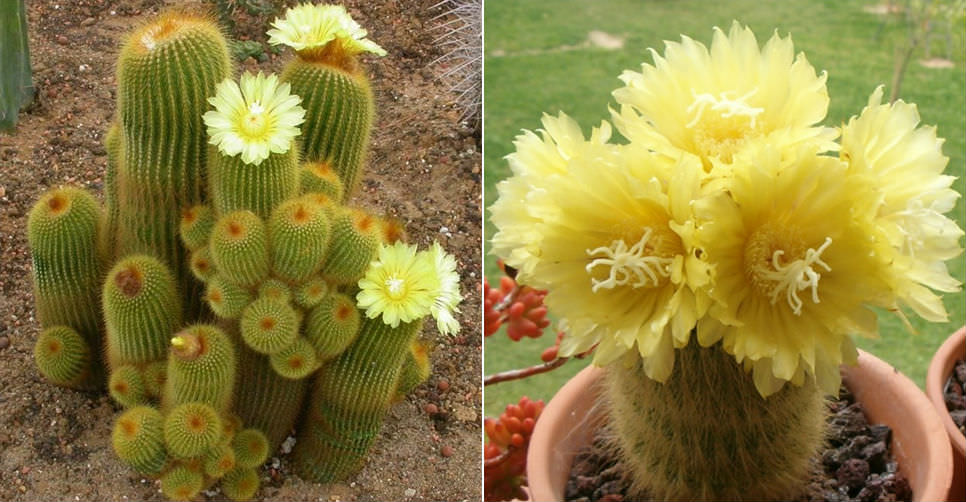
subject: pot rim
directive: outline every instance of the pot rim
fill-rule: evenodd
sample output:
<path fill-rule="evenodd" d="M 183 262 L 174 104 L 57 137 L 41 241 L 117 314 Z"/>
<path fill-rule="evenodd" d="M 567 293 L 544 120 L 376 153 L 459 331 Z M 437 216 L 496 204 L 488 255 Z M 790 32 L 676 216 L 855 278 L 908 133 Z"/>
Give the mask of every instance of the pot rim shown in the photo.
<path fill-rule="evenodd" d="M 953 369 L 957 359 L 962 359 L 966 350 L 966 326 L 963 326 L 947 338 L 942 345 L 938 348 L 930 362 L 927 373 L 925 390 L 928 397 L 940 418 L 950 439 L 951 444 L 957 451 L 959 455 L 966 455 L 966 437 L 959 430 L 952 420 L 945 403 L 943 388 Z"/>
<path fill-rule="evenodd" d="M 903 409 L 920 419 L 919 433 L 927 437 L 924 445 L 912 440 L 907 446 L 893 433 L 893 453 L 913 488 L 913 500 L 945 500 L 953 476 L 953 458 L 947 433 L 929 400 L 917 385 L 890 365 L 859 349 L 858 365 L 842 367 L 843 380 L 859 401 L 863 398 L 884 399 L 888 404 L 905 403 L 905 406 L 884 406 L 884 410 L 867 411 L 870 420 L 888 424 L 896 430 L 894 424 L 898 410 Z M 597 384 L 604 371 L 592 365 L 584 369 L 562 387 L 544 409 L 531 437 L 527 459 L 527 475 L 531 500 L 540 501 L 564 500 L 564 489 L 574 457 L 582 445 L 590 442 L 594 428 L 588 427 L 576 428 L 578 424 L 602 418 L 601 408 L 593 405 L 600 390 Z M 926 454 L 915 462 L 903 462 L 907 455 L 906 446 L 925 447 Z"/>

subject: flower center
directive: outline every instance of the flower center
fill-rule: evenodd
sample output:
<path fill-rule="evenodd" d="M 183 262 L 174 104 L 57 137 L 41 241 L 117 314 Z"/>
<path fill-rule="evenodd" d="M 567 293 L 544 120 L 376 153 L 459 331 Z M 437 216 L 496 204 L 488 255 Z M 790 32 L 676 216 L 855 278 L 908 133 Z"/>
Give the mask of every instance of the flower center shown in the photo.
<path fill-rule="evenodd" d="M 746 248 L 746 271 L 749 275 L 752 283 L 759 292 L 769 297 L 770 303 L 774 305 L 783 297 L 795 315 L 800 315 L 804 302 L 799 296 L 799 292 L 810 289 L 813 303 L 820 303 L 818 288 L 822 272 L 831 272 L 831 267 L 821 259 L 822 253 L 831 245 L 832 239 L 828 236 L 819 248 L 807 248 L 802 252 L 800 243 L 785 241 L 785 248 L 773 246 L 781 239 L 773 239 L 776 235 L 764 228 L 753 235 Z"/>
<path fill-rule="evenodd" d="M 670 274 L 670 265 L 674 259 L 661 256 L 656 253 L 657 247 L 654 242 L 650 242 L 653 232 L 650 227 L 645 227 L 642 237 L 630 248 L 623 239 L 614 240 L 610 245 L 586 250 L 587 255 L 594 259 L 584 268 L 588 274 L 592 274 L 594 268 L 599 266 L 607 268 L 608 278 L 601 280 L 591 276 L 592 291 L 596 293 L 601 288 L 612 289 L 618 286 L 628 285 L 632 288 L 651 287 L 658 287 Z"/>
<path fill-rule="evenodd" d="M 694 100 L 687 110 L 687 114 L 693 114 L 693 118 L 685 127 L 693 130 L 695 146 L 704 157 L 716 157 L 726 162 L 731 162 L 734 154 L 759 125 L 757 118 L 765 109 L 751 106 L 746 101 L 756 94 L 758 89 L 756 88 L 741 96 L 735 97 L 738 92 L 732 91 L 722 92 L 716 97 L 708 93 L 692 93 Z"/>
<path fill-rule="evenodd" d="M 390 298 L 394 300 L 399 300 L 405 296 L 405 280 L 394 275 L 388 278 L 385 283 Z"/>
<path fill-rule="evenodd" d="M 248 109 L 241 121 L 240 126 L 242 134 L 250 138 L 258 139 L 264 136 L 267 132 L 269 125 L 268 115 L 264 113 L 265 109 L 257 100 L 249 105 Z"/>

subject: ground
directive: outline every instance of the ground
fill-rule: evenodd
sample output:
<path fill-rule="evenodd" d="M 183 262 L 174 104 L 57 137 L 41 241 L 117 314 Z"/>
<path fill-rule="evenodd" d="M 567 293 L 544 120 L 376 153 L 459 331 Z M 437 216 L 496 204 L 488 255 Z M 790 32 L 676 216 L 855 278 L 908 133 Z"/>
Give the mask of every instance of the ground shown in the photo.
<path fill-rule="evenodd" d="M 267 500 L 480 500 L 481 477 L 479 296 L 481 192 L 479 129 L 462 121 L 453 93 L 437 78 L 434 17 L 440 14 L 434 0 L 401 1 L 350 1 L 350 13 L 390 55 L 367 60 L 378 113 L 369 159 L 369 168 L 355 203 L 395 215 L 406 223 L 411 242 L 424 246 L 436 240 L 457 257 L 465 296 L 460 317 L 463 329 L 457 337 L 442 337 L 430 326 L 425 332 L 436 344 L 431 379 L 391 410 L 364 470 L 344 483 L 324 486 L 305 482 L 291 474 L 286 455 L 274 458 L 261 470 L 263 485 L 258 497 Z M 156 483 L 136 475 L 116 458 L 109 444 L 110 428 L 118 409 L 104 394 L 79 392 L 48 385 L 37 373 L 30 354 L 40 328 L 34 318 L 25 223 L 30 208 L 44 190 L 62 184 L 84 185 L 101 197 L 106 159 L 103 137 L 114 111 L 116 88 L 113 66 L 123 34 L 173 2 L 162 0 L 34 0 L 29 2 L 28 19 L 37 101 L 21 115 L 16 133 L 0 136 L 0 396 L 0 500 L 161 500 Z M 279 69 L 285 55 L 259 63 L 248 59 L 239 69 Z M 430 417 L 423 409 L 434 403 L 442 413 Z"/>

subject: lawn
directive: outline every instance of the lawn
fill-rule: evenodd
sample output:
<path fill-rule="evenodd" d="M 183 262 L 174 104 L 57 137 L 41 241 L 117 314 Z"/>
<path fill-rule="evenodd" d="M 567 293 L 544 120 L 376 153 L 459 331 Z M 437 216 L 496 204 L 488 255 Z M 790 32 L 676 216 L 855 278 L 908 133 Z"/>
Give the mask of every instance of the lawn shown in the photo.
<path fill-rule="evenodd" d="M 485 204 L 488 208 L 496 198 L 495 184 L 508 175 L 508 167 L 503 157 L 512 151 L 512 140 L 523 129 L 538 130 L 542 113 L 564 112 L 576 119 L 586 131 L 607 116 L 607 106 L 615 103 L 609 93 L 622 84 L 616 78 L 624 68 L 638 70 L 642 62 L 652 60 L 645 49 L 652 47 L 663 53 L 663 40 L 678 40 L 682 33 L 709 45 L 713 25 L 727 29 L 733 19 L 749 25 L 763 44 L 774 30 L 793 36 L 796 51 L 803 51 L 817 71 L 827 71 L 831 105 L 825 125 L 839 125 L 861 111 L 874 87 L 891 82 L 896 49 L 906 35 L 899 23 L 863 9 L 875 6 L 875 1 L 782 1 L 738 0 L 730 2 L 613 0 L 606 2 L 563 0 L 552 2 L 487 0 L 485 10 L 484 134 Z M 925 56 L 921 46 L 908 67 L 899 97 L 917 104 L 924 124 L 937 125 L 939 136 L 946 138 L 944 153 L 950 158 L 946 173 L 959 177 L 953 186 L 963 194 L 966 157 L 966 73 L 964 69 L 964 26 L 958 21 L 951 37 L 952 68 L 927 68 L 917 62 Z M 858 341 L 859 346 L 885 359 L 922 386 L 930 356 L 946 336 L 964 323 L 964 293 L 946 294 L 945 305 L 950 314 L 949 324 L 932 324 L 912 319 L 918 334 L 909 334 L 893 314 L 880 313 L 880 339 Z M 559 386 L 586 363 L 572 361 L 559 370 L 527 380 L 488 386 L 484 395 L 486 415 L 493 416 L 522 395 L 548 400 Z M 539 363 L 540 350 L 554 342 L 550 332 L 542 339 L 513 343 L 501 332 L 485 341 L 484 369 L 487 373 Z M 952 275 L 963 282 L 964 262 L 962 256 L 948 263 Z M 494 257 L 486 255 L 486 274 L 494 284 L 498 275 Z M 964 227 L 963 199 L 959 200 L 952 214 L 960 227 Z M 594 37 L 615 43 L 589 43 L 592 30 L 610 35 Z M 931 45 L 933 57 L 947 55 L 944 44 Z M 495 229 L 486 221 L 485 236 L 488 242 Z"/>

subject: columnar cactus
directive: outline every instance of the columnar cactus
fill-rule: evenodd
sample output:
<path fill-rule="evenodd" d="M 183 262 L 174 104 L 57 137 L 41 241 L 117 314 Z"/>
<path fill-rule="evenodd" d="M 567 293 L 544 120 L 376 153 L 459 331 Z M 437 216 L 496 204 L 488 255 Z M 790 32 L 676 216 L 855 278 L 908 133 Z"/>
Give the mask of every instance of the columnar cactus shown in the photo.
<path fill-rule="evenodd" d="M 293 92 L 303 97 L 302 105 L 306 111 L 306 123 L 303 131 L 302 148 L 304 158 L 308 161 L 323 164 L 337 173 L 341 180 L 343 201 L 351 195 L 360 179 L 374 113 L 372 93 L 363 68 L 357 60 L 358 55 L 365 52 L 385 56 L 385 51 L 375 43 L 365 38 L 367 34 L 348 14 L 343 6 L 303 4 L 286 12 L 285 18 L 276 20 L 268 34 L 270 44 L 291 46 L 296 52 L 296 57 L 283 69 L 282 80 L 291 83 Z M 308 31 L 303 26 L 316 26 Z"/>
<path fill-rule="evenodd" d="M 106 266 L 102 209 L 91 194 L 79 188 L 63 187 L 46 192 L 32 209 L 28 217 L 27 234 L 32 260 L 32 274 L 37 318 L 42 328 L 67 327 L 81 336 L 79 340 L 60 335 L 63 350 L 78 352 L 49 351 L 50 345 L 39 346 L 38 360 L 56 361 L 45 356 L 56 355 L 58 362 L 47 369 L 61 368 L 56 373 L 48 375 L 56 384 L 80 388 L 91 388 L 103 384 L 105 375 L 100 349 L 103 344 L 103 323 L 96 295 L 92 297 L 91 292 L 99 289 Z M 83 360 L 86 367 L 83 371 L 77 364 Z M 75 368 L 72 372 L 65 372 L 69 366 Z"/>
<path fill-rule="evenodd" d="M 226 413 L 230 408 L 238 368 L 236 350 L 232 341 L 221 329 L 211 325 L 198 324 L 187 327 L 171 339 L 170 355 L 168 361 L 166 385 L 162 397 L 162 404 L 166 410 L 182 404 L 197 402 L 210 405 L 219 413 Z"/>

